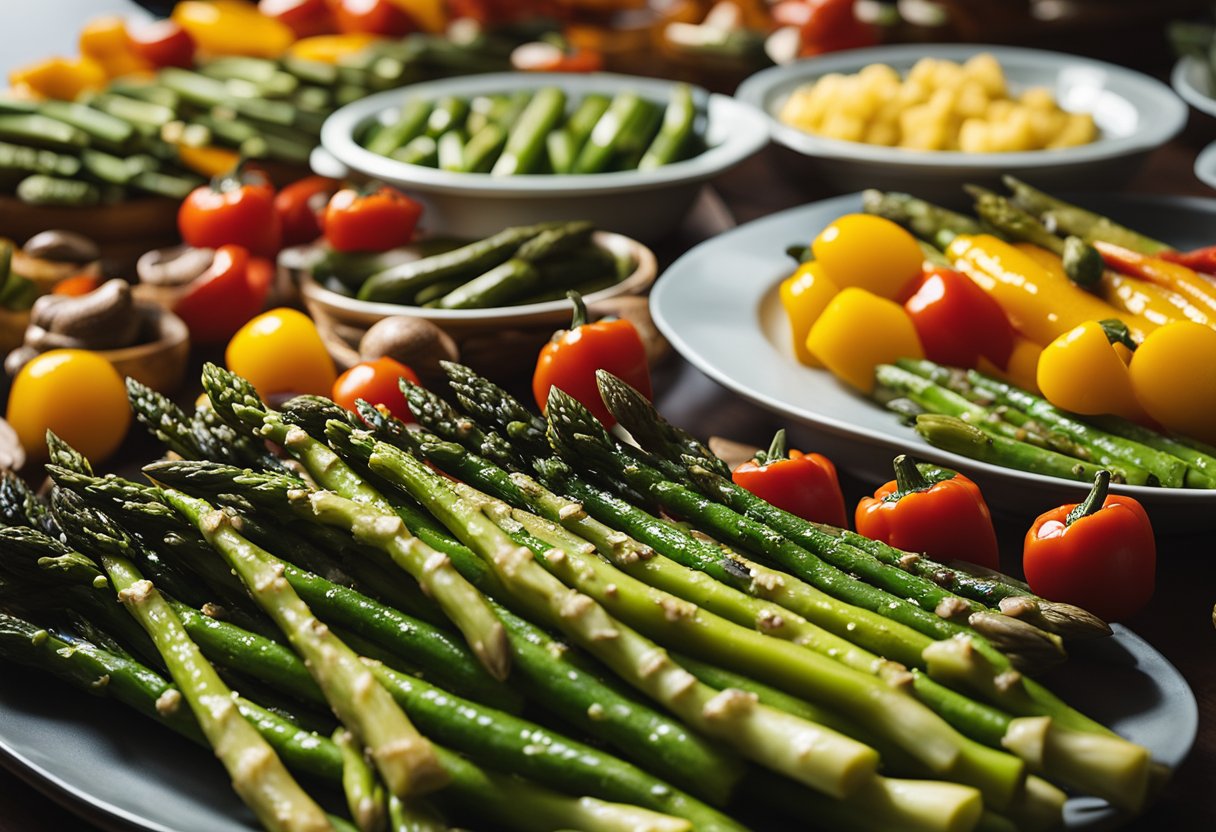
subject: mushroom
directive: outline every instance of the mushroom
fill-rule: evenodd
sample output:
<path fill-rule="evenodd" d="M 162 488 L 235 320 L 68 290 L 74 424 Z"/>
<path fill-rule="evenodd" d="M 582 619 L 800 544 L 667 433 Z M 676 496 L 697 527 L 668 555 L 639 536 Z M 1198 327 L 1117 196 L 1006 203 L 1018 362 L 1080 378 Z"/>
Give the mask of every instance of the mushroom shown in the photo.
<path fill-rule="evenodd" d="M 215 252 L 211 248 L 197 248 L 184 245 L 150 250 L 139 258 L 136 265 L 136 270 L 141 283 L 157 286 L 181 286 L 189 283 L 202 275 L 213 263 Z"/>
<path fill-rule="evenodd" d="M 373 360 L 386 355 L 408 366 L 418 374 L 423 382 L 429 384 L 443 379 L 444 375 L 439 361 L 459 361 L 458 350 L 452 338 L 436 325 L 422 318 L 406 316 L 391 316 L 382 319 L 369 328 L 360 341 L 359 352 L 363 360 Z"/>
<path fill-rule="evenodd" d="M 93 291 L 81 296 L 45 295 L 36 301 L 31 311 L 31 323 L 25 338 L 26 344 L 42 351 L 58 348 L 76 348 L 102 350 L 128 346 L 135 343 L 140 336 L 141 318 L 136 314 L 129 284 L 120 279 L 111 279 Z"/>
<path fill-rule="evenodd" d="M 48 288 L 61 280 L 81 273 L 100 274 L 100 252 L 98 246 L 90 239 L 77 233 L 64 230 L 48 230 L 33 236 L 14 254 L 13 267 L 16 272 Z"/>

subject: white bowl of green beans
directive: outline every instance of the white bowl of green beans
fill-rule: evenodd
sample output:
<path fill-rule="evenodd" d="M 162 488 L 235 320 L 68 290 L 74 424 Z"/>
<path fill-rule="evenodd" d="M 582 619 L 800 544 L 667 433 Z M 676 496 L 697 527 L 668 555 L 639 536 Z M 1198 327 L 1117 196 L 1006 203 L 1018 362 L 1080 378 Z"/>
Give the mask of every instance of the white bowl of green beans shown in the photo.
<path fill-rule="evenodd" d="M 759 151 L 769 139 L 766 117 L 751 106 L 677 82 L 612 74 L 500 73 L 437 80 L 374 95 L 341 108 L 328 118 L 321 131 L 321 151 L 313 166 L 337 165 L 322 172 L 360 175 L 394 185 L 427 203 L 426 226 L 431 233 L 483 236 L 512 225 L 578 218 L 589 219 L 598 227 L 646 240 L 657 240 L 677 228 L 694 201 L 701 185 Z"/>

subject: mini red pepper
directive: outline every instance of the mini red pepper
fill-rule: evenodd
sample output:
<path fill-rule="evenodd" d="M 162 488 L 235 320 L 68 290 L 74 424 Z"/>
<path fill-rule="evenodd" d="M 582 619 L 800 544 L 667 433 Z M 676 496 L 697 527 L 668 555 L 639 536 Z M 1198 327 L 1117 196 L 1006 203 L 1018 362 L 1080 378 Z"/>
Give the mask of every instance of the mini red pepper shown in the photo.
<path fill-rule="evenodd" d="M 1152 596 L 1155 584 L 1156 546 L 1150 519 L 1140 503 L 1131 497 L 1108 494 L 1110 472 L 1103 470 L 1097 474 L 1093 488 L 1082 503 L 1061 506 L 1039 516 L 1027 533 L 1024 544 L 1023 566 L 1028 584 L 1034 592 L 1046 598 L 1075 604 L 1108 621 L 1124 620 L 1142 609 Z"/>
<path fill-rule="evenodd" d="M 847 522 L 843 495 L 833 463 L 826 457 L 816 453 L 805 453 L 792 449 L 787 452 L 785 430 L 778 430 L 768 450 L 758 452 L 755 458 L 737 466 L 732 473 L 734 483 L 775 506 L 811 522 L 828 524 L 840 528 L 845 527 Z"/>
<path fill-rule="evenodd" d="M 217 249 L 211 265 L 204 273 L 189 284 L 185 293 L 174 306 L 173 310 L 186 324 L 195 343 L 202 344 L 223 344 L 246 323 L 263 309 L 275 272 L 275 266 L 270 260 L 251 256 L 248 250 L 238 245 L 224 245 Z"/>
<path fill-rule="evenodd" d="M 1008 366 L 1014 344 L 1014 331 L 1005 312 L 997 302 L 968 277 L 951 269 L 935 267 L 927 270 L 913 285 L 911 295 L 903 305 L 912 320 L 926 356 L 933 361 L 950 366 L 974 368 L 981 355 L 1003 370 Z"/>
<path fill-rule="evenodd" d="M 281 241 L 281 223 L 274 206 L 275 192 L 268 179 L 258 171 L 246 170 L 242 161 L 231 171 L 192 191 L 181 204 L 178 214 L 178 224 L 183 240 L 189 245 L 201 248 L 215 248 L 230 244 L 243 246 L 256 256 L 273 257 L 278 253 Z"/>
<path fill-rule="evenodd" d="M 962 560 L 994 570 L 999 569 L 999 551 L 990 512 L 977 484 L 959 473 L 947 472 L 949 476 L 926 478 L 911 457 L 902 454 L 894 459 L 895 480 L 888 482 L 875 491 L 874 496 L 861 499 L 855 511 L 856 530 L 864 536 L 883 541 L 896 548 L 927 555 L 939 561 Z"/>
<path fill-rule="evenodd" d="M 556 387 L 574 398 L 589 409 L 605 427 L 611 427 L 616 421 L 602 401 L 596 381 L 596 371 L 604 368 L 632 386 L 650 400 L 653 394 L 645 347 L 634 325 L 626 319 L 612 319 L 588 323 L 586 307 L 579 293 L 571 291 L 567 294 L 575 306 L 571 327 L 557 332 L 539 353 L 533 379 L 533 392 L 538 405 L 544 412 L 551 387 Z"/>

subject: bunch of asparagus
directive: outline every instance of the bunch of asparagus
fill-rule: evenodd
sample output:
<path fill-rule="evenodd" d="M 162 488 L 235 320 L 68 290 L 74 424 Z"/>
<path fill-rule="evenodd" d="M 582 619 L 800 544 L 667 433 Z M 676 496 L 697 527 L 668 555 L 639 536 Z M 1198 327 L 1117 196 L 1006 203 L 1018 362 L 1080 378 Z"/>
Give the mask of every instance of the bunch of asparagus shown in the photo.
<path fill-rule="evenodd" d="M 86 459 L 52 438 L 53 499 L 47 506 L 13 477 L 1 479 L 0 656 L 46 669 L 81 687 L 99 689 L 196 740 L 205 738 L 228 767 L 238 792 L 271 830 L 342 827 L 291 780 L 293 771 L 339 783 L 357 828 L 445 828 L 448 823 L 526 830 L 736 830 L 753 821 L 852 830 L 1038 830 L 1060 825 L 1065 786 L 1137 812 L 1149 797 L 1156 773 L 1147 753 L 1074 710 L 1030 677 L 1063 658 L 1065 641 L 1109 634 L 1105 625 L 1083 611 L 1037 598 L 1002 575 L 975 575 L 787 514 L 731 485 L 725 466 L 694 438 L 666 423 L 638 393 L 606 373 L 600 379 L 606 404 L 646 450 L 618 444 L 583 406 L 555 389 L 544 420 L 465 366 L 446 366 L 462 413 L 430 391 L 402 382 L 420 425 L 408 427 L 364 402 L 358 418 L 323 398 L 299 397 L 272 411 L 244 380 L 212 365 L 203 370 L 209 404 L 192 416 L 135 382 L 128 383 L 135 414 L 178 457 L 146 466 L 152 486 L 93 474 Z M 292 460 L 267 457 L 267 441 Z"/>
<path fill-rule="evenodd" d="M 1042 397 L 975 370 L 950 369 L 926 360 L 907 359 L 876 367 L 876 397 L 893 410 L 905 416 L 925 440 L 948 451 L 1006 467 L 1092 483 L 1097 470 L 1108 469 L 1114 482 L 1169 487 L 1216 488 L 1216 449 L 1190 438 L 1159 432 L 1123 418 L 1081 416 L 1056 407 Z M 1077 284 L 1090 287 L 1101 281 L 1105 263 L 1091 243 L 1104 240 L 1139 251 L 1157 252 L 1168 247 L 1104 216 L 1064 202 L 1011 177 L 1005 177 L 1013 196 L 1007 197 L 978 188 L 971 188 L 978 220 L 905 194 L 867 191 L 863 199 L 865 210 L 900 223 L 933 247 L 944 249 L 957 234 L 991 233 L 1013 241 L 1032 243 L 1060 255 L 1066 272 Z M 940 257 L 944 256 L 930 248 L 927 255 Z"/>

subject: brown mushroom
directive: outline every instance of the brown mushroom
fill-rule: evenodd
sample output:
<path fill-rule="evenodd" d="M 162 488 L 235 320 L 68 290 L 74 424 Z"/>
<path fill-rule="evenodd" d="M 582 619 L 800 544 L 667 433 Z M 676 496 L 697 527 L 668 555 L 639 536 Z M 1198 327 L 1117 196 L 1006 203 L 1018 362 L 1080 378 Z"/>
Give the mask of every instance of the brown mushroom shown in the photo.
<path fill-rule="evenodd" d="M 140 337 L 141 319 L 135 312 L 130 285 L 120 279 L 111 279 L 93 291 L 81 296 L 45 295 L 36 301 L 31 311 L 31 323 L 26 335 L 26 344 L 42 351 L 56 348 L 111 349 L 133 345 Z"/>
<path fill-rule="evenodd" d="M 74 232 L 62 230 L 48 230 L 32 236 L 14 255 L 13 266 L 15 271 L 47 288 L 62 280 L 80 273 L 100 274 L 100 252 L 97 245 L 89 238 Z"/>
<path fill-rule="evenodd" d="M 136 265 L 137 274 L 141 283 L 158 286 L 179 286 L 187 284 L 201 276 L 213 263 L 215 252 L 211 248 L 197 248 L 183 245 L 150 250 L 140 257 Z"/>
<path fill-rule="evenodd" d="M 359 352 L 364 361 L 387 356 L 407 365 L 417 373 L 424 384 L 430 385 L 443 379 L 444 375 L 439 361 L 459 361 L 459 354 L 455 343 L 449 335 L 433 323 L 421 318 L 406 316 L 392 316 L 382 319 L 369 328 L 360 341 Z"/>

